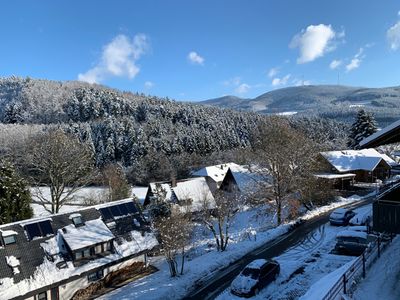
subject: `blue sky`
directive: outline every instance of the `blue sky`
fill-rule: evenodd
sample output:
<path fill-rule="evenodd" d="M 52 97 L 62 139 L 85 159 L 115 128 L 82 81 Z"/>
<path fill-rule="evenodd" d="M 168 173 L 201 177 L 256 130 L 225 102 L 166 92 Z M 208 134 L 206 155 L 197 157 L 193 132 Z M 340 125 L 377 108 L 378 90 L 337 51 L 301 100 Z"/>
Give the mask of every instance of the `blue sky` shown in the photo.
<path fill-rule="evenodd" d="M 220 1 L 214 0 L 198 1 L 178 0 L 160 1 L 13 1 L 2 1 L 0 9 L 0 76 L 16 75 L 57 80 L 81 80 L 98 83 L 124 90 L 134 91 L 181 100 L 203 100 L 230 94 L 242 97 L 254 97 L 273 89 L 302 84 L 337 84 L 338 80 L 343 85 L 378 87 L 400 85 L 400 3 L 396 1 L 363 1 L 359 0 L 313 1 L 284 0 L 278 1 Z"/>

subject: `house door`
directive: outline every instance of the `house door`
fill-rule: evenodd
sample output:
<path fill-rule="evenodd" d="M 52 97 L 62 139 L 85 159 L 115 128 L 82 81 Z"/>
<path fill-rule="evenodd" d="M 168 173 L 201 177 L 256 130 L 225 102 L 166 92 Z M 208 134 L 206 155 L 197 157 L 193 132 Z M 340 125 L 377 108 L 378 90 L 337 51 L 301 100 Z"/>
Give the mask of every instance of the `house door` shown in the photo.
<path fill-rule="evenodd" d="M 51 300 L 59 300 L 59 291 L 58 287 L 54 287 L 56 288 L 52 288 L 51 291 Z"/>

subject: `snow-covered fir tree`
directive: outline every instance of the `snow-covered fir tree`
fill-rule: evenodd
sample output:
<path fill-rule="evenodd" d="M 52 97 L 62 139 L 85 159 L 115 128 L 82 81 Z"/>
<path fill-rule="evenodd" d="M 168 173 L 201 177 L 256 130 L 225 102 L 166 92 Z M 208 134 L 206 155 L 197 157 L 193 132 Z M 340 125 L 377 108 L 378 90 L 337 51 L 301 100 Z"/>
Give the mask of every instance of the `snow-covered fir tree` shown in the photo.
<path fill-rule="evenodd" d="M 365 138 L 369 136 L 377 131 L 377 125 L 374 117 L 372 113 L 366 112 L 365 110 L 361 109 L 358 113 L 355 121 L 352 125 L 350 129 L 349 139 L 348 142 L 348 146 L 353 149 L 357 149 L 361 141 Z"/>
<path fill-rule="evenodd" d="M 26 182 L 19 176 L 12 165 L 8 162 L 4 160 L 0 160 L 0 225 L 3 224 L 17 221 L 31 218 L 33 214 L 32 210 L 30 206 L 31 202 L 31 195 Z"/>

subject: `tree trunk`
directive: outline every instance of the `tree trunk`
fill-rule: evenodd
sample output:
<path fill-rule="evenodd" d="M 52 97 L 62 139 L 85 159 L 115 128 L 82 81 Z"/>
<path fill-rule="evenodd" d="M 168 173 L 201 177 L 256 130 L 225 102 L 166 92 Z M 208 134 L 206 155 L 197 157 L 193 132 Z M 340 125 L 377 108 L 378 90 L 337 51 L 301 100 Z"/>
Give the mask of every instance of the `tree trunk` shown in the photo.
<path fill-rule="evenodd" d="M 181 265 L 181 270 L 180 274 L 183 275 L 184 267 L 185 254 L 185 250 L 183 246 L 181 256 L 182 256 Z"/>
<path fill-rule="evenodd" d="M 277 224 L 278 226 L 281 225 L 282 219 L 282 215 L 281 217 L 282 211 L 282 206 L 281 199 L 278 197 L 276 201 L 277 201 Z"/>

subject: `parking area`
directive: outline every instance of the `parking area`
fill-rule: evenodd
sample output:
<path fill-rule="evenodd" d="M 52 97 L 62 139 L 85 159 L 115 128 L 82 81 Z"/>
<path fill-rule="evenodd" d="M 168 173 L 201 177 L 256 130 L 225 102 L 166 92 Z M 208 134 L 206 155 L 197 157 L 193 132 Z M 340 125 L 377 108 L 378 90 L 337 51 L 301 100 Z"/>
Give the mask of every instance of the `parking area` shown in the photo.
<path fill-rule="evenodd" d="M 255 296 L 254 299 L 275 299 L 279 300 L 288 299 L 297 299 L 306 293 L 310 286 L 326 275 L 337 269 L 356 258 L 356 256 L 340 251 L 336 250 L 337 235 L 345 230 L 350 231 L 353 226 L 334 226 L 329 223 L 326 223 L 304 237 L 296 246 L 289 249 L 274 259 L 280 263 L 280 273 L 276 280 L 270 283 Z M 230 293 L 230 287 L 218 296 L 217 299 L 242 299 Z M 362 214 L 371 209 L 371 204 L 354 210 L 356 215 Z"/>

